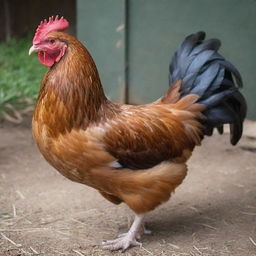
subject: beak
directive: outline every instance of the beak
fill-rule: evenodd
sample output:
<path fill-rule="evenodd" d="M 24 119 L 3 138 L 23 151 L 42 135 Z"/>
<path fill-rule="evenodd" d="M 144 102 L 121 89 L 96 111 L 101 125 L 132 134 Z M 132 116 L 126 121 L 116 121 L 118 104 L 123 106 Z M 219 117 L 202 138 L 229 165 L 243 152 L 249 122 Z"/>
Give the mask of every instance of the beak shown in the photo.
<path fill-rule="evenodd" d="M 40 50 L 40 49 L 33 45 L 32 46 L 29 50 L 29 55 L 31 55 L 33 53 L 39 52 Z"/>

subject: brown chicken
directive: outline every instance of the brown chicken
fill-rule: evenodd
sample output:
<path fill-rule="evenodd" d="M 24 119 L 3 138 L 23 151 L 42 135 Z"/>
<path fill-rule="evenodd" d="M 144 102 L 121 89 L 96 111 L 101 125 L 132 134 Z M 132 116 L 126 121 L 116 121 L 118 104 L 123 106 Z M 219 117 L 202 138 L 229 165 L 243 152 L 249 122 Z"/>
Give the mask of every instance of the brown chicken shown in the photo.
<path fill-rule="evenodd" d="M 139 245 L 138 239 L 142 231 L 146 232 L 143 223 L 145 214 L 169 199 L 171 194 L 186 176 L 187 170 L 186 162 L 189 158 L 195 146 L 199 145 L 205 135 L 211 135 L 215 127 L 222 133 L 224 124 L 229 122 L 231 133 L 231 143 L 236 145 L 242 134 L 242 126 L 246 111 L 246 103 L 238 88 L 242 86 L 242 81 L 239 73 L 234 66 L 227 61 L 217 52 L 220 45 L 219 40 L 215 39 L 204 41 L 205 33 L 201 32 L 188 36 L 173 57 L 170 67 L 170 88 L 164 97 L 151 104 L 137 106 L 116 104 L 108 100 L 105 96 L 97 70 L 92 58 L 84 46 L 74 37 L 62 31 L 68 28 L 68 22 L 64 18 L 52 17 L 40 23 L 33 40 L 33 46 L 29 49 L 29 54 L 37 52 L 41 63 L 49 67 L 42 80 L 33 119 L 33 135 L 44 158 L 63 175 L 69 179 L 95 188 L 107 199 L 114 204 L 125 203 L 136 213 L 135 219 L 129 231 L 115 240 L 106 241 L 102 243 L 103 248 L 113 250 L 125 250 L 129 247 Z"/>

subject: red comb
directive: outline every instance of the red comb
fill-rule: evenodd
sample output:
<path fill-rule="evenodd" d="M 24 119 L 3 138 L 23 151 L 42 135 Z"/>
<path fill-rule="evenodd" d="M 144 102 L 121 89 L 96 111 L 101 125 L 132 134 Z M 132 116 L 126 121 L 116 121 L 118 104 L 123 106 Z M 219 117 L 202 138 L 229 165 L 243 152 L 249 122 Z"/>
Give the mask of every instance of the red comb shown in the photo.
<path fill-rule="evenodd" d="M 41 21 L 41 22 L 36 31 L 35 35 L 33 39 L 33 44 L 38 44 L 49 32 L 54 31 L 62 31 L 68 28 L 69 26 L 69 24 L 67 20 L 62 17 L 59 20 L 58 15 L 57 15 L 54 20 L 54 17 L 49 17 L 49 21 L 47 23 L 47 20 Z"/>

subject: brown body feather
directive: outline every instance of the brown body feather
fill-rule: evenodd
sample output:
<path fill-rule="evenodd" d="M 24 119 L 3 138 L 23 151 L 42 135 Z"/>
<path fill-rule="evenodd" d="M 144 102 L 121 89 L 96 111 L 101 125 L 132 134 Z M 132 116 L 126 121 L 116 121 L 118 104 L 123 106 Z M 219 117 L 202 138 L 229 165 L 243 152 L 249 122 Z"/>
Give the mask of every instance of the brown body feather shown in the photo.
<path fill-rule="evenodd" d="M 179 91 L 180 85 L 179 81 L 171 88 L 163 98 L 151 104 L 139 106 L 121 105 L 108 101 L 104 94 L 96 67 L 87 50 L 73 37 L 61 32 L 53 32 L 50 34 L 68 43 L 68 49 L 61 61 L 48 70 L 41 83 L 39 95 L 33 119 L 33 133 L 40 150 L 48 162 L 67 178 L 90 186 L 100 191 L 102 195 L 110 201 L 117 204 L 123 201 L 137 213 L 143 213 L 153 209 L 158 205 L 169 199 L 170 195 L 186 176 L 186 162 L 195 146 L 200 144 L 202 136 L 202 126 L 200 121 L 203 117 L 201 113 L 203 107 L 195 104 L 198 97 L 193 94 L 180 99 Z M 120 168 L 111 167 L 113 162 L 120 163 Z"/>

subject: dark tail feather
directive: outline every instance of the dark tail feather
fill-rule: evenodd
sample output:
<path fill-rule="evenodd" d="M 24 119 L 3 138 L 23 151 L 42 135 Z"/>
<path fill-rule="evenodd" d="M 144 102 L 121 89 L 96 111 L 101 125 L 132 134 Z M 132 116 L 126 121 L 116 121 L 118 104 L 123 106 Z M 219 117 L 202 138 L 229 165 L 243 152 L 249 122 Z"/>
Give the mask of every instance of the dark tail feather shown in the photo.
<path fill-rule="evenodd" d="M 174 55 L 170 67 L 170 84 L 173 84 L 177 80 L 182 80 L 181 93 L 181 98 L 189 94 L 198 94 L 200 97 L 197 103 L 207 107 L 205 111 L 203 112 L 206 117 L 205 126 L 205 135 L 212 135 L 214 127 L 218 129 L 219 133 L 223 133 L 223 124 L 230 124 L 231 142 L 234 146 L 238 142 L 241 137 L 243 130 L 243 122 L 245 118 L 247 108 L 245 99 L 238 89 L 243 86 L 241 75 L 235 67 L 217 52 L 221 44 L 218 39 L 212 39 L 204 41 L 205 37 L 205 32 L 199 32 L 186 37 L 186 38 Z"/>

